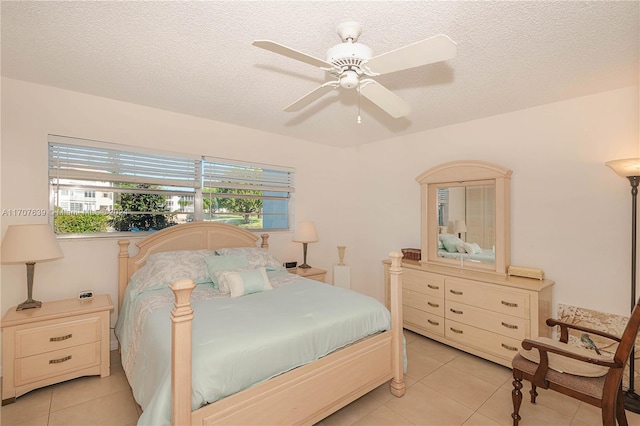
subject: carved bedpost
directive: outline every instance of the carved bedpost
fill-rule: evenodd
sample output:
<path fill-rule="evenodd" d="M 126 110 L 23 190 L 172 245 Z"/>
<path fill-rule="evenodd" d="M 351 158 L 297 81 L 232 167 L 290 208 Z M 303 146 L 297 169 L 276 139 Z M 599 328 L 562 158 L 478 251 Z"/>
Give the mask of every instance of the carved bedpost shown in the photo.
<path fill-rule="evenodd" d="M 170 288 L 174 292 L 175 300 L 174 307 L 171 312 L 172 329 L 171 390 L 172 397 L 171 402 L 171 425 L 176 426 L 191 425 L 191 396 L 192 360 L 191 356 L 192 350 L 192 329 L 193 311 L 190 305 L 190 295 L 195 287 L 194 281 L 190 279 L 181 279 L 170 284 Z"/>
<path fill-rule="evenodd" d="M 124 291 L 128 283 L 128 267 L 129 255 L 128 248 L 131 242 L 127 240 L 119 240 L 118 243 L 120 247 L 118 258 L 118 313 L 122 305 L 122 302 Z"/>
<path fill-rule="evenodd" d="M 403 396 L 406 388 L 403 376 L 404 365 L 403 348 L 402 282 L 402 274 L 401 261 L 403 254 L 399 252 L 390 252 L 391 261 L 390 274 L 390 307 L 392 318 L 392 336 L 393 340 L 392 365 L 394 376 L 390 385 L 392 394 L 397 397 Z"/>
<path fill-rule="evenodd" d="M 268 244 L 269 234 L 261 234 L 262 244 L 261 242 L 261 247 L 267 249 L 269 248 L 269 242 Z"/>

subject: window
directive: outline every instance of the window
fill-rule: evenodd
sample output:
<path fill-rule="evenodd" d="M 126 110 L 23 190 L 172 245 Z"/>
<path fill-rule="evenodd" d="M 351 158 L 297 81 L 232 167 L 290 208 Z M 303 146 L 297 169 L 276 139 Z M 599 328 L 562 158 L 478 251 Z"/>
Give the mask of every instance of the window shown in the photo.
<path fill-rule="evenodd" d="M 105 234 L 112 232 L 128 232 L 153 231 L 177 224 L 201 220 L 225 222 L 251 229 L 279 230 L 288 229 L 293 199 L 294 170 L 290 168 L 253 164 L 221 159 L 172 154 L 160 154 L 130 147 L 58 136 L 49 135 L 49 176 L 54 228 L 57 234 Z"/>

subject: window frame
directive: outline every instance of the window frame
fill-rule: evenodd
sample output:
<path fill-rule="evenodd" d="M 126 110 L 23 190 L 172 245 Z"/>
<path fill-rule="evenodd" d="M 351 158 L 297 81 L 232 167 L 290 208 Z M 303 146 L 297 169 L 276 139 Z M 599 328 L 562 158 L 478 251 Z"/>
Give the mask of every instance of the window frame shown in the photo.
<path fill-rule="evenodd" d="M 258 213 L 250 213 L 263 216 L 260 228 L 242 227 L 251 232 L 272 232 L 291 231 L 294 220 L 293 216 L 295 199 L 295 168 L 205 156 L 200 156 L 97 141 L 50 134 L 48 138 L 48 170 L 50 225 L 54 225 L 56 202 L 63 206 L 65 201 L 60 201 L 60 192 L 65 190 L 71 195 L 77 190 L 86 192 L 91 191 L 95 194 L 94 200 L 102 199 L 106 188 L 112 189 L 110 199 L 115 203 L 115 194 L 119 192 L 156 193 L 168 195 L 172 194 L 190 200 L 189 211 L 181 214 L 191 214 L 194 221 L 205 221 L 205 216 L 203 188 L 210 183 L 206 179 L 205 172 L 210 164 L 220 164 L 235 168 L 253 169 L 269 172 L 284 173 L 287 177 L 285 186 L 278 186 L 287 196 L 275 197 L 282 201 L 287 200 L 284 215 L 286 219 L 286 227 L 264 228 L 264 204 Z M 99 153 L 97 163 L 92 157 L 86 162 L 99 165 L 91 169 L 83 163 L 82 157 L 78 166 L 69 159 L 69 164 L 62 164 L 65 160 L 60 152 L 61 147 L 70 147 L 78 152 L 97 150 L 122 153 L 126 154 L 129 158 L 138 156 L 145 159 L 157 156 L 194 163 L 195 174 L 192 191 L 190 185 L 178 187 L 173 179 L 174 188 L 167 184 L 163 185 L 164 189 L 146 191 L 114 187 L 104 187 L 99 184 L 110 182 L 115 183 L 116 179 L 98 179 L 110 176 L 107 168 L 101 169 L 100 157 L 104 152 Z M 84 238 L 142 237 L 156 231 L 110 231 L 87 233 L 56 233 L 57 238 Z M 134 176 L 136 172 L 129 166 L 123 174 L 119 174 L 118 183 L 130 183 L 154 185 L 162 185 L 162 176 L 156 174 L 146 181 L 144 176 Z M 256 182 L 260 185 L 271 188 L 270 182 Z M 89 213 L 99 212 L 96 205 L 93 210 L 85 210 Z M 274 197 L 259 195 L 263 201 Z M 245 198 L 240 195 L 227 198 Z M 175 212 L 176 206 L 172 206 L 170 212 Z M 71 183 L 60 183 L 65 180 Z M 253 195 L 246 198 L 257 198 Z M 74 199 L 67 202 L 78 202 Z"/>

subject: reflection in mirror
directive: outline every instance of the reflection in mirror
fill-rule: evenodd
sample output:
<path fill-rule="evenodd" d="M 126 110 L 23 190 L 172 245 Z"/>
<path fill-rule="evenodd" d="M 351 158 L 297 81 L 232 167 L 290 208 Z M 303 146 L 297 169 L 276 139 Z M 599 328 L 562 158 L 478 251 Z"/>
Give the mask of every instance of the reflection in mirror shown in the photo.
<path fill-rule="evenodd" d="M 464 262 L 495 264 L 495 184 L 470 184 L 468 185 L 438 185 L 437 190 L 438 250 L 438 257 L 448 259 L 459 259 Z"/>

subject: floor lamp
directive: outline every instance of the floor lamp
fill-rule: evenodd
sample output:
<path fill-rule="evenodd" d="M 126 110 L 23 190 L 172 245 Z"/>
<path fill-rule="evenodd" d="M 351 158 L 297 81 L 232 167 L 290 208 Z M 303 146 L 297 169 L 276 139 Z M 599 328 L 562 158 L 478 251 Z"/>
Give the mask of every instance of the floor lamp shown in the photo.
<path fill-rule="evenodd" d="M 637 202 L 638 186 L 640 182 L 640 158 L 625 159 L 610 161 L 605 164 L 614 170 L 620 176 L 628 179 L 631 185 L 632 203 L 632 231 L 631 237 L 632 242 L 631 259 L 631 309 L 632 311 L 636 303 L 636 279 L 637 213 Z M 629 364 L 630 368 L 628 389 L 625 393 L 625 409 L 636 413 L 640 413 L 640 396 L 635 393 L 634 385 L 635 373 L 635 342 L 631 350 L 631 352 Z"/>

